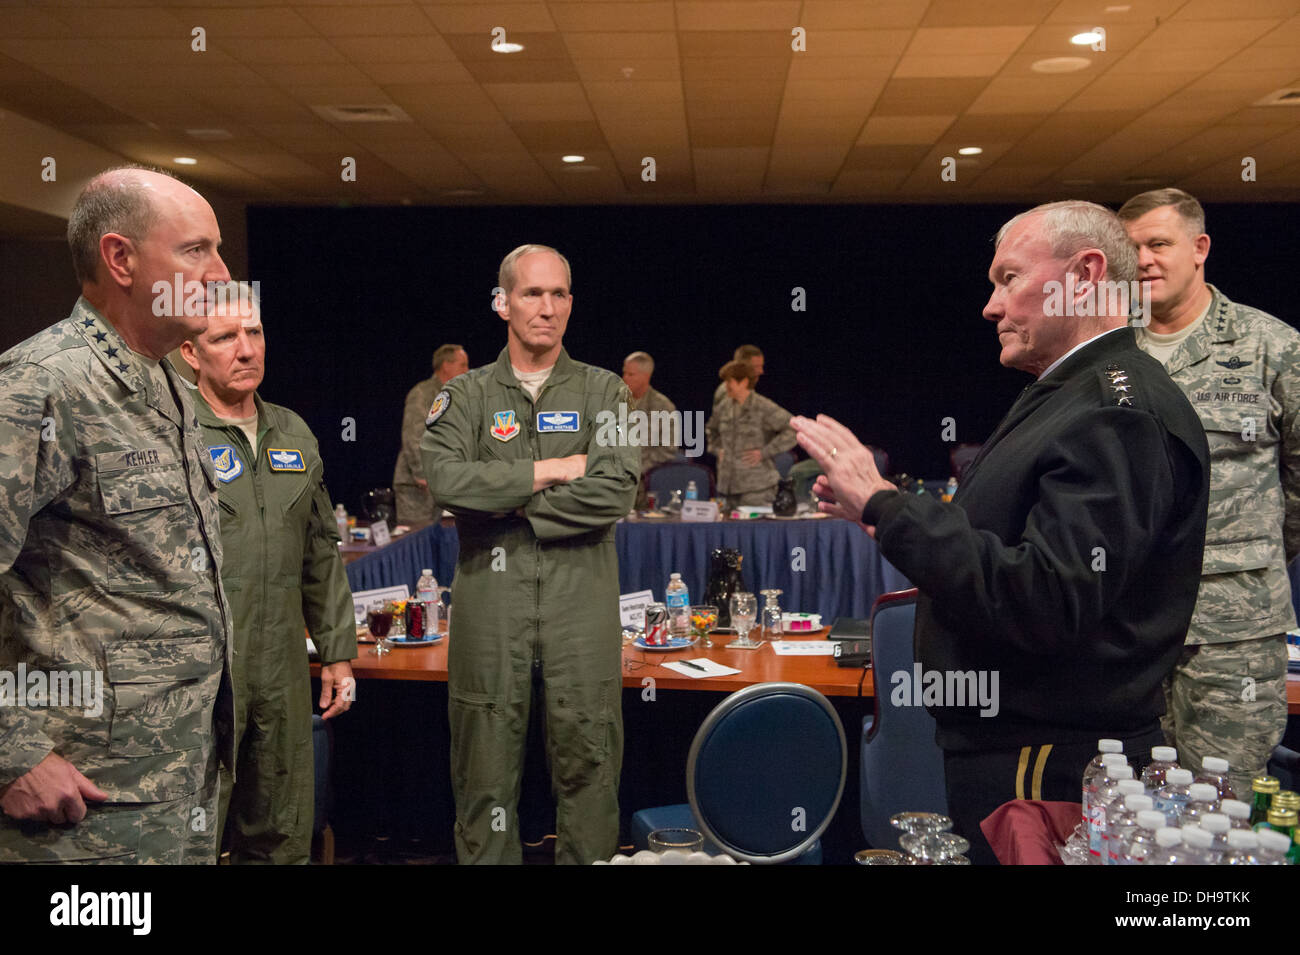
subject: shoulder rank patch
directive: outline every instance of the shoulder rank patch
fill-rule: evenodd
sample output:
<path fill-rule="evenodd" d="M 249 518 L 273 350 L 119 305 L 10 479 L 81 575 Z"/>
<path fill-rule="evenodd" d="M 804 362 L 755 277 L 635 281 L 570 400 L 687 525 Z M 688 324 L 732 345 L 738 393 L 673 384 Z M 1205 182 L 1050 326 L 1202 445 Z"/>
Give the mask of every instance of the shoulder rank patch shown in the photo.
<path fill-rule="evenodd" d="M 269 465 L 272 471 L 281 472 L 300 472 L 305 471 L 305 464 L 301 450 L 287 449 L 267 448 Z"/>
<path fill-rule="evenodd" d="M 1132 407 L 1131 389 L 1128 383 L 1128 377 L 1125 371 L 1114 364 L 1110 364 L 1107 368 L 1105 373 L 1115 397 L 1117 406 Z"/>
<path fill-rule="evenodd" d="M 537 428 L 539 433 L 552 432 L 579 432 L 580 413 L 576 411 L 554 411 L 537 414 Z"/>
<path fill-rule="evenodd" d="M 494 423 L 490 430 L 491 436 L 502 442 L 506 442 L 514 438 L 520 432 L 520 427 L 516 419 L 514 410 L 494 412 L 493 417 Z"/>
<path fill-rule="evenodd" d="M 228 483 L 243 474 L 243 465 L 232 445 L 208 447 L 209 454 L 218 479 L 224 483 Z"/>
<path fill-rule="evenodd" d="M 435 397 L 426 416 L 426 428 L 431 427 L 445 412 L 448 408 L 450 403 L 450 396 L 448 391 L 442 390 Z"/>

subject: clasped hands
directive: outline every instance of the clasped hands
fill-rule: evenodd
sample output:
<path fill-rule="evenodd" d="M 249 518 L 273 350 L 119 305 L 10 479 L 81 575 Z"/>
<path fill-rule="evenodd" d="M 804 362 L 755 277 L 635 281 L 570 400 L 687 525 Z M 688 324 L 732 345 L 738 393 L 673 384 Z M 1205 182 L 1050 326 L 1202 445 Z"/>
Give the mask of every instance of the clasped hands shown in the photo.
<path fill-rule="evenodd" d="M 813 490 L 820 500 L 819 511 L 855 522 L 874 537 L 875 527 L 862 524 L 862 514 L 867 501 L 880 490 L 898 490 L 880 475 L 870 448 L 862 444 L 846 427 L 827 415 L 819 415 L 814 419 L 798 416 L 791 417 L 791 425 L 796 432 L 799 445 L 819 464 L 823 472 L 816 480 Z"/>

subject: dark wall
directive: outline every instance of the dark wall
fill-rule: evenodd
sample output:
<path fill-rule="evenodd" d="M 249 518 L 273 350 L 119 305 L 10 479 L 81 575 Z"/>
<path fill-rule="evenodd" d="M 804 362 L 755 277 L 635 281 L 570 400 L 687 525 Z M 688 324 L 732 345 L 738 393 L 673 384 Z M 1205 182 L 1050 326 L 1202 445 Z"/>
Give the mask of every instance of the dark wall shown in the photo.
<path fill-rule="evenodd" d="M 1023 206 L 884 206 L 384 208 L 314 209 L 251 207 L 248 212 L 250 278 L 260 280 L 269 352 L 263 396 L 301 412 L 320 439 L 332 494 L 354 510 L 364 489 L 391 484 L 405 393 L 429 373 L 432 349 L 449 340 L 466 345 L 473 367 L 493 361 L 505 342 L 505 325 L 490 309 L 497 265 L 505 253 L 523 241 L 554 245 L 573 263 L 574 308 L 565 342 L 572 357 L 618 371 L 626 353 L 643 348 L 657 360 L 654 384 L 684 409 L 708 411 L 719 368 L 739 343 L 753 342 L 765 350 L 768 368 L 759 389 L 793 413 L 828 413 L 891 453 L 895 470 L 946 478 L 949 446 L 941 440 L 942 418 L 955 418 L 958 441 L 980 441 L 991 431 L 1028 377 L 999 367 L 993 326 L 980 316 L 990 288 L 986 275 L 997 227 Z M 1207 208 L 1213 246 L 1207 275 L 1229 295 L 1295 322 L 1290 280 L 1300 256 L 1295 207 L 1225 206 Z M 806 312 L 791 312 L 791 288 L 806 290 Z M 356 420 L 356 441 L 342 441 L 345 417 Z"/>

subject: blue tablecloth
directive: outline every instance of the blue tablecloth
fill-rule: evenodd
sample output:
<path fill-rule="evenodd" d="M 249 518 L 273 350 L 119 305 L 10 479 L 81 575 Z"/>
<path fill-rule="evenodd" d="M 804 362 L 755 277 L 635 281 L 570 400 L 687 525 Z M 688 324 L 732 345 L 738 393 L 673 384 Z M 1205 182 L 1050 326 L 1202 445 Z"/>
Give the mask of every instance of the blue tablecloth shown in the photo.
<path fill-rule="evenodd" d="M 785 591 L 778 601 L 785 611 L 820 613 L 827 625 L 837 616 L 867 617 L 874 601 L 879 594 L 911 586 L 904 576 L 882 558 L 874 541 L 855 525 L 842 520 L 734 521 L 711 523 L 639 522 L 616 525 L 621 592 L 651 589 L 661 601 L 671 573 L 681 572 L 695 603 L 703 600 L 712 548 L 733 547 L 742 552 L 744 581 L 753 592 L 773 587 Z M 435 524 L 403 537 L 386 548 L 360 558 L 346 568 L 352 591 L 406 584 L 413 592 L 422 568 L 430 567 L 441 585 L 451 584 L 458 550 L 456 529 Z"/>

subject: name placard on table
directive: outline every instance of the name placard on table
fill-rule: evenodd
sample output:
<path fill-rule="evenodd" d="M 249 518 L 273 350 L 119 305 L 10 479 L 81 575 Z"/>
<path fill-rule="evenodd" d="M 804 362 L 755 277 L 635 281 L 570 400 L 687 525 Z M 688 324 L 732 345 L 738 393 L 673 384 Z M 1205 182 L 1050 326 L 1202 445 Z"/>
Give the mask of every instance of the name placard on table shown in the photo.
<path fill-rule="evenodd" d="M 619 598 L 621 625 L 625 627 L 640 629 L 644 626 L 645 618 L 645 609 L 651 604 L 656 602 L 652 590 L 648 589 L 628 594 L 621 594 Z"/>
<path fill-rule="evenodd" d="M 687 500 L 683 502 L 680 516 L 682 522 L 713 522 L 717 520 L 719 511 L 717 503 L 712 501 Z"/>

